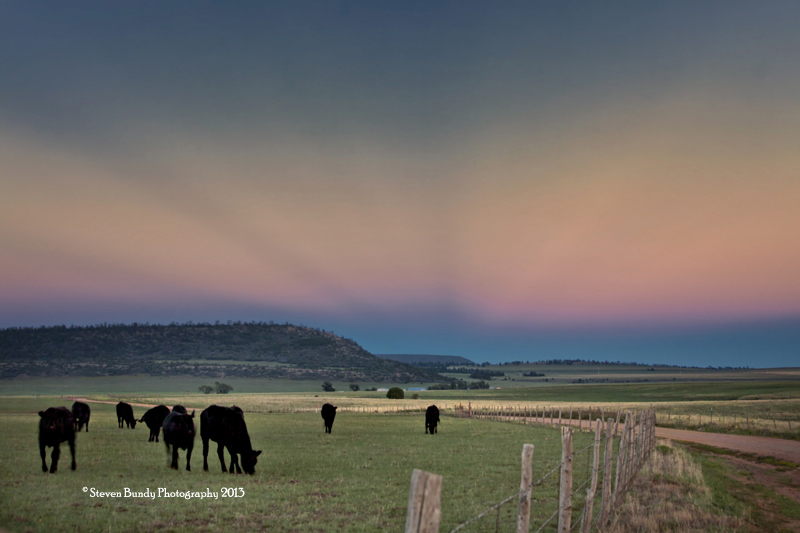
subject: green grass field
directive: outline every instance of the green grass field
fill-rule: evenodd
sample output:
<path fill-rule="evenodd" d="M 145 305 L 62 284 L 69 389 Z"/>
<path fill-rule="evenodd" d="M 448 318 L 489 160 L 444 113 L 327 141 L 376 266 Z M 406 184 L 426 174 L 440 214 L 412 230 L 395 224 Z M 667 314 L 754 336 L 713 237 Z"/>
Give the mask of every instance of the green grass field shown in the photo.
<path fill-rule="evenodd" d="M 428 398 L 450 398 L 454 394 L 463 399 L 488 399 L 536 401 L 676 401 L 706 399 L 724 400 L 748 394 L 782 394 L 800 398 L 800 368 L 724 370 L 671 367 L 667 368 L 632 365 L 596 365 L 580 364 L 542 365 L 533 363 L 518 365 L 493 365 L 484 369 L 504 372 L 506 377 L 489 380 L 490 385 L 502 389 L 473 391 L 440 391 Z M 222 378 L 207 378 L 192 376 L 158 376 L 128 375 L 122 376 L 79 377 L 70 376 L 50 377 L 22 377 L 0 380 L 0 396 L 101 394 L 111 392 L 118 394 L 196 394 L 200 385 L 211 385 L 218 380 L 232 385 L 236 393 L 320 393 L 322 380 L 262 379 L 228 377 Z M 428 386 L 433 383 L 393 383 L 359 382 L 362 396 L 366 388 Z M 350 393 L 349 382 L 332 381 L 337 392 Z M 223 363 L 230 364 L 243 362 L 232 360 L 196 360 L 208 364 Z M 547 377 L 523 377 L 524 372 L 544 373 Z M 447 374 L 451 377 L 473 381 L 467 374 Z"/>
<path fill-rule="evenodd" d="M 77 471 L 69 471 L 69 450 L 64 444 L 57 474 L 42 474 L 37 442 L 38 410 L 64 403 L 60 398 L 4 398 L 0 421 L 4 436 L 0 437 L 0 526 L 10 531 L 253 531 L 398 531 L 404 527 L 411 471 L 417 468 L 443 475 L 442 532 L 518 490 L 522 444 L 535 444 L 534 479 L 559 464 L 561 447 L 559 430 L 505 423 L 444 417 L 438 435 L 424 435 L 424 417 L 417 415 L 339 413 L 331 435 L 324 434 L 320 416 L 314 413 L 278 414 L 246 413 L 246 419 L 254 447 L 263 450 L 254 476 L 222 475 L 213 445 L 209 458 L 210 472 L 202 471 L 202 443 L 196 439 L 191 472 L 184 471 L 185 453 L 181 452 L 181 471 L 169 470 L 164 444 L 147 443 L 148 430 L 141 425 L 134 430 L 118 429 L 113 405 L 93 404 L 90 431 L 77 436 Z M 156 490 L 221 492 L 224 487 L 244 490 L 244 497 L 211 499 L 91 497 L 83 488 L 107 492 Z M 534 516 L 542 519 L 556 509 L 557 475 L 535 491 Z M 510 504 L 501 509 L 501 530 L 513 529 L 517 504 Z M 467 531 L 494 531 L 496 515 L 472 525 Z M 575 459 L 576 480 L 587 471 L 587 454 Z M 590 434 L 575 434 L 576 450 L 590 443 Z"/>

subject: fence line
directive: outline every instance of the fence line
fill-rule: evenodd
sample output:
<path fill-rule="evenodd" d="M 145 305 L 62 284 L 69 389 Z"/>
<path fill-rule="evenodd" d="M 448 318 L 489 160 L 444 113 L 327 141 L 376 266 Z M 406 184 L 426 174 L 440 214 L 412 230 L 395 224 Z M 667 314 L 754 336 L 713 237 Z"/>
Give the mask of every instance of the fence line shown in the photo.
<path fill-rule="evenodd" d="M 531 481 L 530 469 L 534 446 L 527 444 L 523 446 L 520 490 L 454 527 L 449 533 L 456 533 L 497 510 L 497 520 L 496 531 L 499 531 L 500 508 L 516 499 L 518 503 L 516 526 L 517 533 L 530 531 L 533 490 L 558 471 L 560 475 L 557 509 L 539 525 L 536 531 L 541 531 L 558 516 L 557 531 L 565 533 L 580 528 L 581 533 L 602 530 L 609 521 L 611 513 L 621 502 L 635 477 L 655 446 L 655 411 L 651 408 L 638 413 L 624 412 L 624 422 L 617 455 L 613 455 L 613 439 L 618 427 L 613 418 L 607 418 L 603 438 L 603 421 L 597 417 L 594 426 L 594 439 L 590 444 L 578 450 L 573 450 L 573 426 L 562 426 L 562 461 L 536 481 Z M 512 421 L 524 417 L 524 423 L 529 423 L 531 412 L 514 408 L 504 412 L 495 408 L 478 408 L 473 410 L 471 404 L 468 409 L 472 416 L 478 418 L 506 419 Z M 587 462 L 587 476 L 577 487 L 573 489 L 574 475 L 573 460 L 591 449 L 593 457 L 591 465 Z M 580 495 L 585 488 L 581 511 L 573 525 L 573 498 Z M 427 529 L 406 529 L 407 533 L 427 532 L 438 533 L 438 520 L 441 515 L 440 511 L 428 511 L 429 515 L 438 517 L 435 529 L 426 525 Z M 594 518 L 594 505 L 598 490 L 600 484 L 600 512 Z M 409 506 L 409 516 L 418 517 L 425 513 L 419 509 L 414 510 Z M 411 494 L 416 494 L 421 490 L 412 478 Z M 555 421 L 555 409 L 550 409 L 551 420 Z M 538 423 L 539 417 L 537 408 L 533 417 Z M 546 425 L 546 417 L 543 409 L 541 420 Z M 604 443 L 603 460 L 601 465 L 601 447 Z M 615 473 L 612 492 L 612 469 Z M 538 505 L 547 498 L 537 499 Z M 455 406 L 454 414 L 461 411 Z"/>

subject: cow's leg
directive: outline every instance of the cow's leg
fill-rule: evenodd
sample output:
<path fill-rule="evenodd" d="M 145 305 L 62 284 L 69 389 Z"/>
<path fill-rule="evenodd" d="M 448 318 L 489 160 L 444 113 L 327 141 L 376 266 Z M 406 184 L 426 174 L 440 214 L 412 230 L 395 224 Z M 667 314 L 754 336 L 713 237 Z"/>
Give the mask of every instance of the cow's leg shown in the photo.
<path fill-rule="evenodd" d="M 40 453 L 42 461 L 42 471 L 46 473 L 48 470 L 46 463 L 46 447 L 44 443 L 40 441 L 39 445 L 40 449 Z"/>
<path fill-rule="evenodd" d="M 202 437 L 203 447 L 203 469 L 204 471 L 208 471 L 207 457 L 208 453 L 209 443 L 208 441 L 209 439 L 205 437 Z"/>
<path fill-rule="evenodd" d="M 191 442 L 187 448 L 187 452 L 186 469 L 187 471 L 191 471 L 190 466 L 190 461 L 193 448 L 193 446 Z"/>
<path fill-rule="evenodd" d="M 234 471 L 234 466 L 237 474 L 243 473 L 240 467 L 237 453 L 236 453 L 229 448 L 228 450 L 231 455 L 231 463 L 229 471 L 232 474 Z"/>
<path fill-rule="evenodd" d="M 218 447 L 217 452 L 219 460 L 221 465 L 222 473 L 227 473 L 227 470 L 225 460 L 224 451 L 225 449 L 222 443 L 218 443 Z"/>
<path fill-rule="evenodd" d="M 89 422 L 87 419 L 86 424 L 86 432 L 88 432 L 88 426 Z"/>
<path fill-rule="evenodd" d="M 172 457 L 171 468 L 177 470 L 178 468 L 178 446 L 179 445 L 175 444 L 172 449 Z"/>
<path fill-rule="evenodd" d="M 76 469 L 75 448 L 75 441 L 74 436 L 72 439 L 68 440 L 71 456 L 71 470 L 75 471 Z"/>
<path fill-rule="evenodd" d="M 51 462 L 50 473 L 55 473 L 57 470 L 57 466 L 60 454 L 60 444 L 56 443 L 53 447 L 53 451 L 51 455 Z"/>

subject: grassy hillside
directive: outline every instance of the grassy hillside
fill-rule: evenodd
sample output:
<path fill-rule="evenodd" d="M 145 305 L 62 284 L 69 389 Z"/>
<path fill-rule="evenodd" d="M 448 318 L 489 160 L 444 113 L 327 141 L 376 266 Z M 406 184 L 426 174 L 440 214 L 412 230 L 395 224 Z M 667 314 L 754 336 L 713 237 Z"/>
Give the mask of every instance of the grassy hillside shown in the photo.
<path fill-rule="evenodd" d="M 323 330 L 287 324 L 230 322 L 226 324 L 110 325 L 83 327 L 0 328 L 0 379 L 21 376 L 112 376 L 142 374 L 154 376 L 188 375 L 212 378 L 227 377 L 315 379 L 387 382 L 417 382 L 443 381 L 435 371 L 375 357 L 353 341 Z"/>

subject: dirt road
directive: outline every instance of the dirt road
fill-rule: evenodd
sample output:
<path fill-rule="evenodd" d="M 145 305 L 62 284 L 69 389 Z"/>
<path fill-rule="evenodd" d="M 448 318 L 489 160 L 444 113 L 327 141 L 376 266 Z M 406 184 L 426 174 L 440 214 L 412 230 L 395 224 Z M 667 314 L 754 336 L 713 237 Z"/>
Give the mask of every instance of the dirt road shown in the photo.
<path fill-rule="evenodd" d="M 713 433 L 663 428 L 656 427 L 656 437 L 665 438 L 677 441 L 691 442 L 701 444 L 764 456 L 770 456 L 800 464 L 800 441 L 763 437 Z"/>
<path fill-rule="evenodd" d="M 729 434 L 725 434 L 683 430 L 656 427 L 656 437 L 679 441 L 701 444 L 764 456 L 769 456 L 800 464 L 800 441 L 764 437 Z M 578 420 L 563 420 L 564 425 L 579 426 Z M 536 423 L 536 420 L 528 418 L 529 423 Z M 582 424 L 586 427 L 587 421 Z"/>

